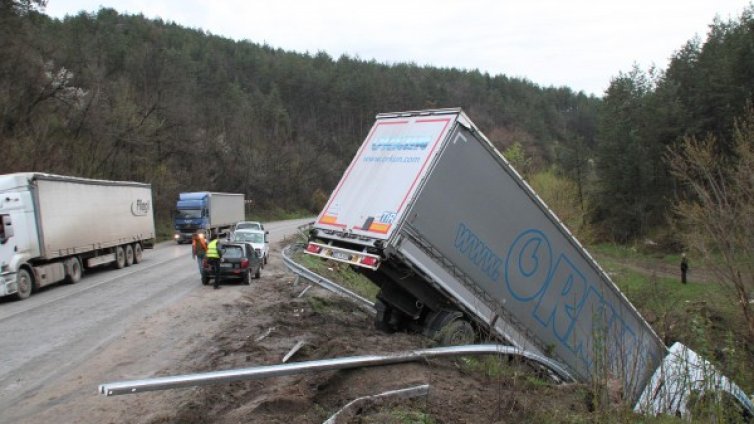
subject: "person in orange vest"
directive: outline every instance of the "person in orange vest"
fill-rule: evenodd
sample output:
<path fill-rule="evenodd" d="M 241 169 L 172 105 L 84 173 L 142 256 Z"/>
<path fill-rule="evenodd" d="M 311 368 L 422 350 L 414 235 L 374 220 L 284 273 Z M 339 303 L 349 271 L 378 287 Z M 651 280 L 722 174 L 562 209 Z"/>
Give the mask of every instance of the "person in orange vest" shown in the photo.
<path fill-rule="evenodd" d="M 207 243 L 204 236 L 204 232 L 198 231 L 192 236 L 192 258 L 196 260 L 197 262 L 200 275 L 201 275 L 202 269 L 203 261 L 205 257 L 207 249 Z"/>

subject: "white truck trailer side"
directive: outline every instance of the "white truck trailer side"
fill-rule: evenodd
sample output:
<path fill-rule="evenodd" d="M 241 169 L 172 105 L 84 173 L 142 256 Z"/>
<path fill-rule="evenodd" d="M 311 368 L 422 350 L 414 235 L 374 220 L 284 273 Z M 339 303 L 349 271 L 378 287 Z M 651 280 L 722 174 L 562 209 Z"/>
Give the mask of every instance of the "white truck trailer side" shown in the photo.
<path fill-rule="evenodd" d="M 84 268 L 112 263 L 117 269 L 142 261 L 143 249 L 153 247 L 155 235 L 151 186 L 147 184 L 86 179 L 39 173 L 0 174 L 0 215 L 3 224 L 0 236 L 0 296 L 13 295 L 20 300 L 28 297 L 34 289 L 65 280 L 73 284 L 80 280 Z"/>
<path fill-rule="evenodd" d="M 652 377 L 668 363 L 669 352 L 650 326 L 570 232 L 459 108 L 438 110 L 381 114 L 315 222 L 306 253 L 348 263 L 358 268 L 381 289 L 378 296 L 376 326 L 390 330 L 408 328 L 439 336 L 446 342 L 471 340 L 475 332 L 484 332 L 520 348 L 553 358 L 564 365 L 575 378 L 584 381 L 606 376 L 622 381 L 624 395 L 645 411 L 684 411 L 682 407 L 665 405 L 668 397 Z M 732 383 L 722 390 L 740 398 L 742 392 Z M 754 413 L 754 407 L 741 400 Z"/>

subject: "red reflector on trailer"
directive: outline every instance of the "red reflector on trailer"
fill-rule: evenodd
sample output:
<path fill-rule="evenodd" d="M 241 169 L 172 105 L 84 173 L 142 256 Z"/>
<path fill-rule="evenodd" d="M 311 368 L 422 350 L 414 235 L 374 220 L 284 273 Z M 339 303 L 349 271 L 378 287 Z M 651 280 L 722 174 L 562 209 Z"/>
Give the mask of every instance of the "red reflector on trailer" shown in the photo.
<path fill-rule="evenodd" d="M 367 266 L 374 266 L 377 264 L 378 260 L 377 258 L 366 256 L 361 259 L 360 263 Z"/>
<path fill-rule="evenodd" d="M 305 250 L 311 253 L 319 253 L 322 249 L 321 247 L 314 244 L 308 244 Z"/>

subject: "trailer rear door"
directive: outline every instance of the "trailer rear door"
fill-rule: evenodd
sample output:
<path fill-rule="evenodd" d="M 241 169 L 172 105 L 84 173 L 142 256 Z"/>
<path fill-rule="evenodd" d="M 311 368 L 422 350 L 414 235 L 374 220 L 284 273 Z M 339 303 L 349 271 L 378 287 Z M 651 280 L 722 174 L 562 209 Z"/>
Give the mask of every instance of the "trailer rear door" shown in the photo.
<path fill-rule="evenodd" d="M 409 202 L 428 170 L 428 166 L 438 151 L 441 143 L 451 129 L 459 113 L 454 110 L 436 114 L 419 116 L 379 115 L 374 125 L 317 220 L 317 227 L 350 232 L 376 239 L 388 239 L 407 207 Z"/>

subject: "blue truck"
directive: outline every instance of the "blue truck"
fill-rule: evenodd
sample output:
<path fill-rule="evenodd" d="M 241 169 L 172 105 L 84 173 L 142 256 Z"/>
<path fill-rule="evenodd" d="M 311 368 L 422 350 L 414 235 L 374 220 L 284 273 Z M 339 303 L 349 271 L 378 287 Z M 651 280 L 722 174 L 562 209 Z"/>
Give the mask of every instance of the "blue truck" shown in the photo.
<path fill-rule="evenodd" d="M 178 244 L 189 243 L 193 234 L 201 229 L 208 238 L 213 234 L 219 234 L 228 233 L 236 222 L 244 220 L 244 195 L 235 193 L 201 192 L 185 192 L 179 194 L 174 219 L 175 239 Z"/>

